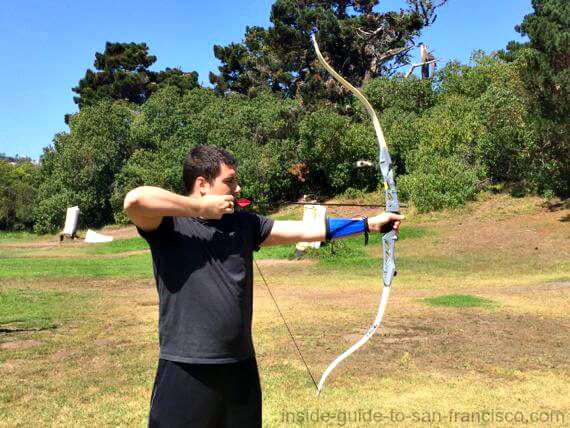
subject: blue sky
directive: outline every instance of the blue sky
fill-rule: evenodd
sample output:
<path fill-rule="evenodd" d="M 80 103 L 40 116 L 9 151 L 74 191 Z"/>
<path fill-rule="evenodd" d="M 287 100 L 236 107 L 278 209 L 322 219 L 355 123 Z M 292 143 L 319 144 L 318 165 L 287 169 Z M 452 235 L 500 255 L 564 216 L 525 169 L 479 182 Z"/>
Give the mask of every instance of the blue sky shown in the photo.
<path fill-rule="evenodd" d="M 102 0 L 88 2 L 75 0 L 22 0 L 0 2 L 0 50 L 4 59 L 0 72 L 2 91 L 0 98 L 0 153 L 38 158 L 44 147 L 50 145 L 54 135 L 68 129 L 63 120 L 65 114 L 77 111 L 71 90 L 84 75 L 87 68 L 93 68 L 95 51 L 103 52 L 106 41 L 121 42 L 146 42 L 151 52 L 159 58 L 152 68 L 156 70 L 177 66 L 186 71 L 198 70 L 200 82 L 207 84 L 209 71 L 216 71 L 219 64 L 213 54 L 213 45 L 241 41 L 247 25 L 269 26 L 269 9 L 275 0 L 220 0 L 215 2 L 188 0 L 139 1 L 123 0 Z M 532 9 L 529 0 L 449 0 L 448 4 L 440 9 L 436 23 L 425 31 L 420 39 L 434 50 L 437 57 L 447 60 L 456 59 L 467 63 L 473 49 L 482 49 L 488 52 L 503 48 L 509 40 L 522 40 L 514 28 Z M 404 2 L 400 0 L 380 0 L 381 9 L 399 9 Z"/>

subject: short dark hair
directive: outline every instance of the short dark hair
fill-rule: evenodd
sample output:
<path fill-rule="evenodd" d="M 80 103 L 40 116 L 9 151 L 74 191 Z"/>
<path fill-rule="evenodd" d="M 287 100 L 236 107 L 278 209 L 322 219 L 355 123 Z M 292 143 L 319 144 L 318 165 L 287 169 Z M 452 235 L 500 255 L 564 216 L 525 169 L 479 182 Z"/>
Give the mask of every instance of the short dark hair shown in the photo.
<path fill-rule="evenodd" d="M 226 150 L 209 145 L 203 145 L 194 148 L 189 151 L 184 161 L 183 168 L 183 182 L 185 194 L 189 194 L 192 190 L 196 179 L 200 176 L 204 177 L 211 184 L 220 173 L 222 163 L 229 167 L 236 168 L 236 158 Z"/>

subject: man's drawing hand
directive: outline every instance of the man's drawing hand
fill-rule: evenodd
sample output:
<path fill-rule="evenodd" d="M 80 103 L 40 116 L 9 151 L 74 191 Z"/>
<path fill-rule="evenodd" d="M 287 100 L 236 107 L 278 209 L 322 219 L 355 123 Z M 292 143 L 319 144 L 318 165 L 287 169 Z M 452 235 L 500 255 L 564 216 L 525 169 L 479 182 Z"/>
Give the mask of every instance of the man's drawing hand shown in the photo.
<path fill-rule="evenodd" d="M 225 214 L 232 214 L 234 211 L 234 195 L 206 195 L 198 199 L 200 200 L 199 216 L 200 218 L 209 219 L 220 219 Z"/>

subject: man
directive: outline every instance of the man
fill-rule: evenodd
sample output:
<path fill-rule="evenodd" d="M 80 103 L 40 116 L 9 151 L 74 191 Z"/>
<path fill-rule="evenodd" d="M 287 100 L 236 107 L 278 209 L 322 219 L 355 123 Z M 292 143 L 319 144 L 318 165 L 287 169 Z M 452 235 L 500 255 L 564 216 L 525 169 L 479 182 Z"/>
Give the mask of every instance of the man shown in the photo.
<path fill-rule="evenodd" d="M 250 212 L 234 210 L 234 198 L 240 192 L 235 158 L 226 151 L 210 146 L 200 146 L 190 151 L 183 165 L 184 196 L 154 187 L 139 187 L 128 193 L 124 202 L 124 209 L 150 247 L 159 297 L 159 329 L 160 357 L 151 399 L 149 427 L 261 427 L 261 390 L 251 333 L 253 280 L 253 251 L 258 251 L 261 246 L 291 244 L 301 241 L 320 241 L 366 231 L 379 231 L 382 225 L 392 222 L 396 230 L 404 217 L 393 213 L 384 213 L 366 220 L 336 219 L 325 222 L 277 221 Z"/>

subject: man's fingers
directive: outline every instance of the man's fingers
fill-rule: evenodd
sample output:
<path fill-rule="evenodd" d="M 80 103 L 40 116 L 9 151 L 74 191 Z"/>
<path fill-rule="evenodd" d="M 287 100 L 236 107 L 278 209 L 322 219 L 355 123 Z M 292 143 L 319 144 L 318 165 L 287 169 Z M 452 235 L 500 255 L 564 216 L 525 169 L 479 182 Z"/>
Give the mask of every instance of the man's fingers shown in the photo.
<path fill-rule="evenodd" d="M 403 215 L 390 212 L 383 213 L 384 218 L 380 223 L 380 229 L 379 229 L 381 233 L 386 233 L 391 230 L 398 231 L 400 226 L 401 221 L 406 217 Z"/>
<path fill-rule="evenodd" d="M 229 201 L 225 204 L 224 211 L 226 213 L 233 213 L 234 211 L 234 203 L 230 201 Z"/>
<path fill-rule="evenodd" d="M 232 195 L 224 195 L 222 196 L 223 204 L 223 209 L 224 213 L 233 213 L 234 211 L 234 203 L 235 197 Z"/>

